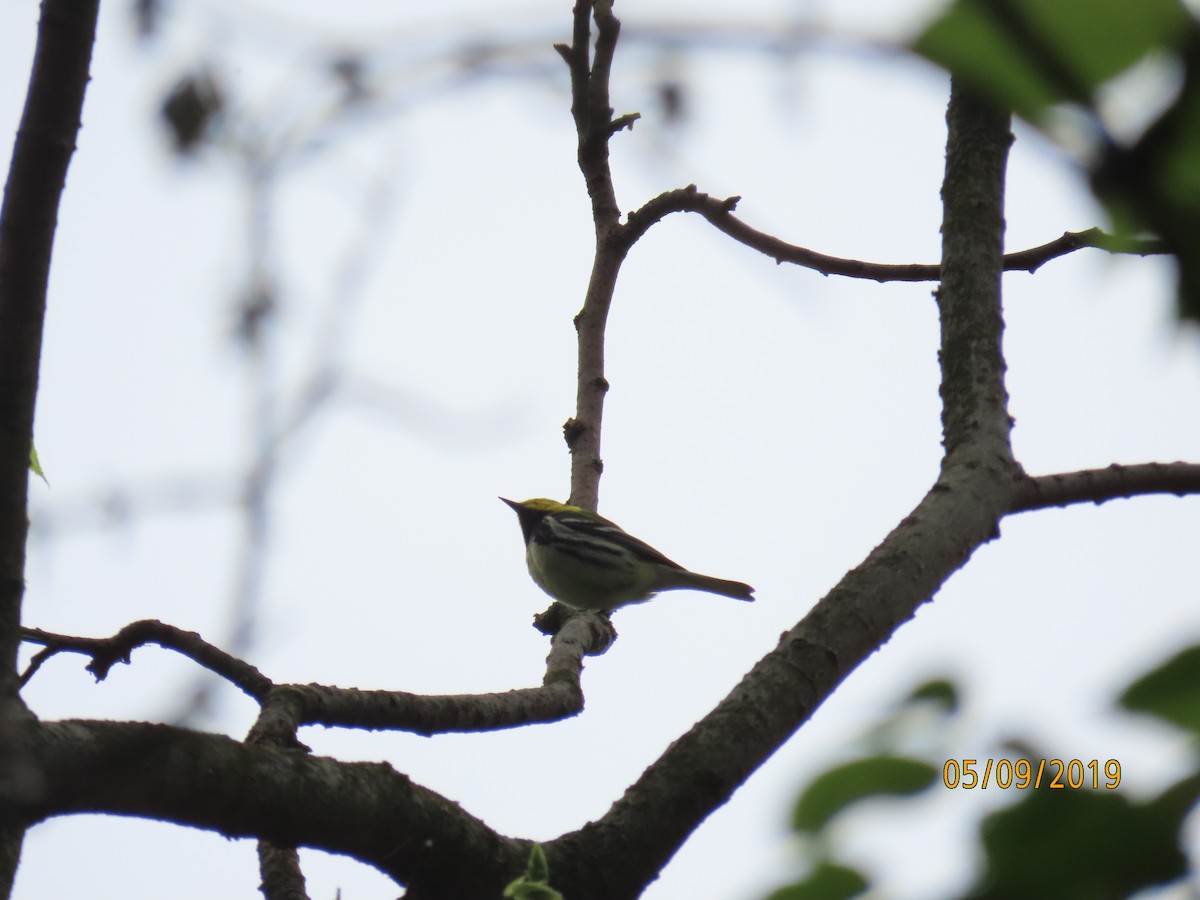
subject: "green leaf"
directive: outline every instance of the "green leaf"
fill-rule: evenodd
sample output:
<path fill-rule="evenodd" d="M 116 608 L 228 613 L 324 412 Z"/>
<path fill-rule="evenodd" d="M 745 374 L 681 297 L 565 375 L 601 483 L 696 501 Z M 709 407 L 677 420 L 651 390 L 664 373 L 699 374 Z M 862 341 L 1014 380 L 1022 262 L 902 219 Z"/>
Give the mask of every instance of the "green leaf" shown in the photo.
<path fill-rule="evenodd" d="M 1146 807 L 1150 814 L 1161 817 L 1166 821 L 1174 823 L 1174 829 L 1177 833 L 1182 829 L 1184 821 L 1192 812 L 1200 796 L 1200 773 L 1194 773 L 1166 789 L 1157 797 L 1147 802 Z"/>
<path fill-rule="evenodd" d="M 856 870 L 830 862 L 824 862 L 802 881 L 779 889 L 770 894 L 766 900 L 843 900 L 859 895 L 869 888 L 869 883 L 861 873 Z"/>
<path fill-rule="evenodd" d="M 928 703 L 932 703 L 938 706 L 947 713 L 953 713 L 957 711 L 961 704 L 958 685 L 948 677 L 928 680 L 914 688 L 902 702 L 906 706 Z"/>
<path fill-rule="evenodd" d="M 1149 714 L 1194 732 L 1200 732 L 1200 646 L 1192 646 L 1180 652 L 1157 668 L 1132 683 L 1118 698 L 1118 703 L 1128 710 Z"/>
<path fill-rule="evenodd" d="M 1057 0 L 1051 3 L 1034 0 L 1005 1 L 991 0 L 992 6 L 1007 5 L 1016 7 L 1031 29 L 1044 39 L 1047 50 L 1058 53 L 1064 66 L 1076 75 L 1085 88 L 1092 90 L 1126 70 L 1152 52 L 1172 52 L 1183 42 L 1190 18 L 1183 4 L 1175 0 Z"/>
<path fill-rule="evenodd" d="M 841 811 L 856 802 L 870 797 L 912 795 L 930 786 L 938 776 L 938 769 L 923 761 L 894 756 L 880 755 L 843 764 L 821 774 L 803 791 L 794 808 L 792 822 L 794 830 L 805 832 L 816 832 Z"/>
<path fill-rule="evenodd" d="M 960 77 L 1036 124 L 1048 107 L 1067 101 L 1089 106 L 1097 88 L 1153 52 L 1171 53 L 1182 44 L 1190 25 L 1190 17 L 1180 0 L 974 0 L 957 0 L 913 42 L 915 51 Z"/>
<path fill-rule="evenodd" d="M 984 3 L 958 0 L 912 44 L 915 51 L 1031 121 L 1037 122 L 1045 109 L 1061 100 L 1061 95 L 1052 82 L 1028 63 L 1019 42 L 997 23 Z"/>
<path fill-rule="evenodd" d="M 1137 227 L 1157 233 L 1178 263 L 1177 295 L 1180 317 L 1200 322 L 1200 25 L 1196 25 L 1196 34 L 1180 56 L 1183 73 L 1182 85 L 1173 103 L 1152 123 L 1131 147 L 1112 146 L 1092 169 L 1092 188 L 1114 216 L 1123 215 Z"/>
<path fill-rule="evenodd" d="M 525 874 L 517 878 L 506 887 L 503 897 L 513 900 L 564 900 L 563 895 L 549 885 L 548 863 L 543 848 L 538 844 L 532 844 L 530 855 Z"/>
<path fill-rule="evenodd" d="M 1179 318 L 1200 322 L 1200 23 L 1190 14 L 1185 0 L 955 0 L 913 43 L 914 50 L 1055 137 L 1055 123 L 1075 123 L 1066 133 L 1091 136 L 1094 153 L 1089 157 L 1093 190 L 1108 209 L 1118 231 L 1151 231 L 1159 237 L 1178 262 L 1176 292 Z M 1182 85 L 1172 104 L 1129 146 L 1114 138 L 1096 103 L 1102 88 L 1139 63 L 1151 58 L 1182 74 Z M 1065 103 L 1084 115 L 1065 119 L 1051 114 Z"/>
<path fill-rule="evenodd" d="M 29 467 L 32 472 L 39 477 L 49 486 L 48 481 L 41 467 L 35 446 L 31 445 L 30 454 L 30 462 Z"/>
<path fill-rule="evenodd" d="M 969 896 L 978 900 L 1020 897 L 1035 900 L 1091 900 L 1125 898 L 1142 889 L 1175 881 L 1187 872 L 1187 860 L 1180 848 L 1178 829 L 1181 821 L 1176 804 L 1134 804 L 1123 794 L 1102 789 L 1052 789 L 1044 787 L 1030 792 L 1016 805 L 989 816 L 982 825 L 982 844 L 985 855 L 984 873 Z"/>
<path fill-rule="evenodd" d="M 534 844 L 531 849 L 530 856 L 527 867 L 526 876 L 530 881 L 546 883 L 549 879 L 548 866 L 544 851 L 540 844 Z"/>

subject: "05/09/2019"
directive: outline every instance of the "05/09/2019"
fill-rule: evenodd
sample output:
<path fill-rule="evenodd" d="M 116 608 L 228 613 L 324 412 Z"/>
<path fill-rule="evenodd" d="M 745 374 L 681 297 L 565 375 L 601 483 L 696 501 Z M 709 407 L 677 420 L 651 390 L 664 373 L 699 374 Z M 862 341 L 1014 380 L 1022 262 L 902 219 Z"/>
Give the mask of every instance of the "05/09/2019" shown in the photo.
<path fill-rule="evenodd" d="M 1116 789 L 1121 781 L 1121 765 L 1117 759 L 1084 761 L 1077 759 L 1068 760 L 1055 759 L 1032 761 L 1025 759 L 1010 760 L 1005 758 L 980 760 L 966 758 L 947 760 L 943 767 L 943 784 L 950 789 L 984 789 L 993 786 L 1003 789 L 1017 788 L 1081 789 L 1087 787 L 1095 789 Z"/>

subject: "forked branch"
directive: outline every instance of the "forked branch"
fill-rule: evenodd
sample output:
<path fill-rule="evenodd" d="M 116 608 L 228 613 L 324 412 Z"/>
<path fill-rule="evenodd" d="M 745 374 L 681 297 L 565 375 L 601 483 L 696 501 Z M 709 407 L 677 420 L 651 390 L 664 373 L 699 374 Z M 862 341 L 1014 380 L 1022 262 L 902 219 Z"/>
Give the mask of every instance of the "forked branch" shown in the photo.
<path fill-rule="evenodd" d="M 276 684 L 254 667 L 207 643 L 199 635 L 153 620 L 136 621 L 109 638 L 90 638 L 54 634 L 36 629 L 23 629 L 25 641 L 43 646 L 21 677 L 25 684 L 52 655 L 67 652 L 91 656 L 87 669 L 101 681 L 118 662 L 129 662 L 133 649 L 152 644 L 176 651 L 232 683 L 261 704 L 277 735 L 281 725 L 293 734 L 301 726 L 318 725 L 381 730 L 399 730 L 425 734 L 503 730 L 527 724 L 556 721 L 578 714 L 584 705 L 580 681 L 584 658 L 610 637 L 608 623 L 593 614 L 575 616 L 563 626 L 552 643 L 541 687 L 472 695 L 419 695 L 400 691 L 362 690 L 321 685 Z"/>

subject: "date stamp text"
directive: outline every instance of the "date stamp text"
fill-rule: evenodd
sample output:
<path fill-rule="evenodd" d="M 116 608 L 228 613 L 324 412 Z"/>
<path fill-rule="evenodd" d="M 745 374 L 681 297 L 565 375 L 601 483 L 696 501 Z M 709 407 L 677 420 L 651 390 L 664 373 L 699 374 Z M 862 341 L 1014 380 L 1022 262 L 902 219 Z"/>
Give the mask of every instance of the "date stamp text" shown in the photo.
<path fill-rule="evenodd" d="M 943 766 L 943 783 L 947 789 L 985 789 L 989 787 L 1024 789 L 1045 787 L 1051 789 L 1116 789 L 1121 781 L 1121 763 L 1117 760 L 1043 759 L 1039 760 L 995 758 L 981 759 L 948 759 Z"/>

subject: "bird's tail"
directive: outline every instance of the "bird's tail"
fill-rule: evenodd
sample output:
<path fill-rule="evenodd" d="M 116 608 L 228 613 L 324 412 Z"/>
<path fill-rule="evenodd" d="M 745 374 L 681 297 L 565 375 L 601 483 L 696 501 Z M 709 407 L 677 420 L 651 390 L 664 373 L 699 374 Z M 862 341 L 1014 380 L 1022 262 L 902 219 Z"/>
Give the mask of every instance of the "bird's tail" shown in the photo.
<path fill-rule="evenodd" d="M 755 600 L 754 590 L 749 584 L 703 575 L 685 570 L 680 573 L 678 584 L 672 585 L 673 588 L 692 589 L 715 594 L 743 601 L 751 602 Z"/>

